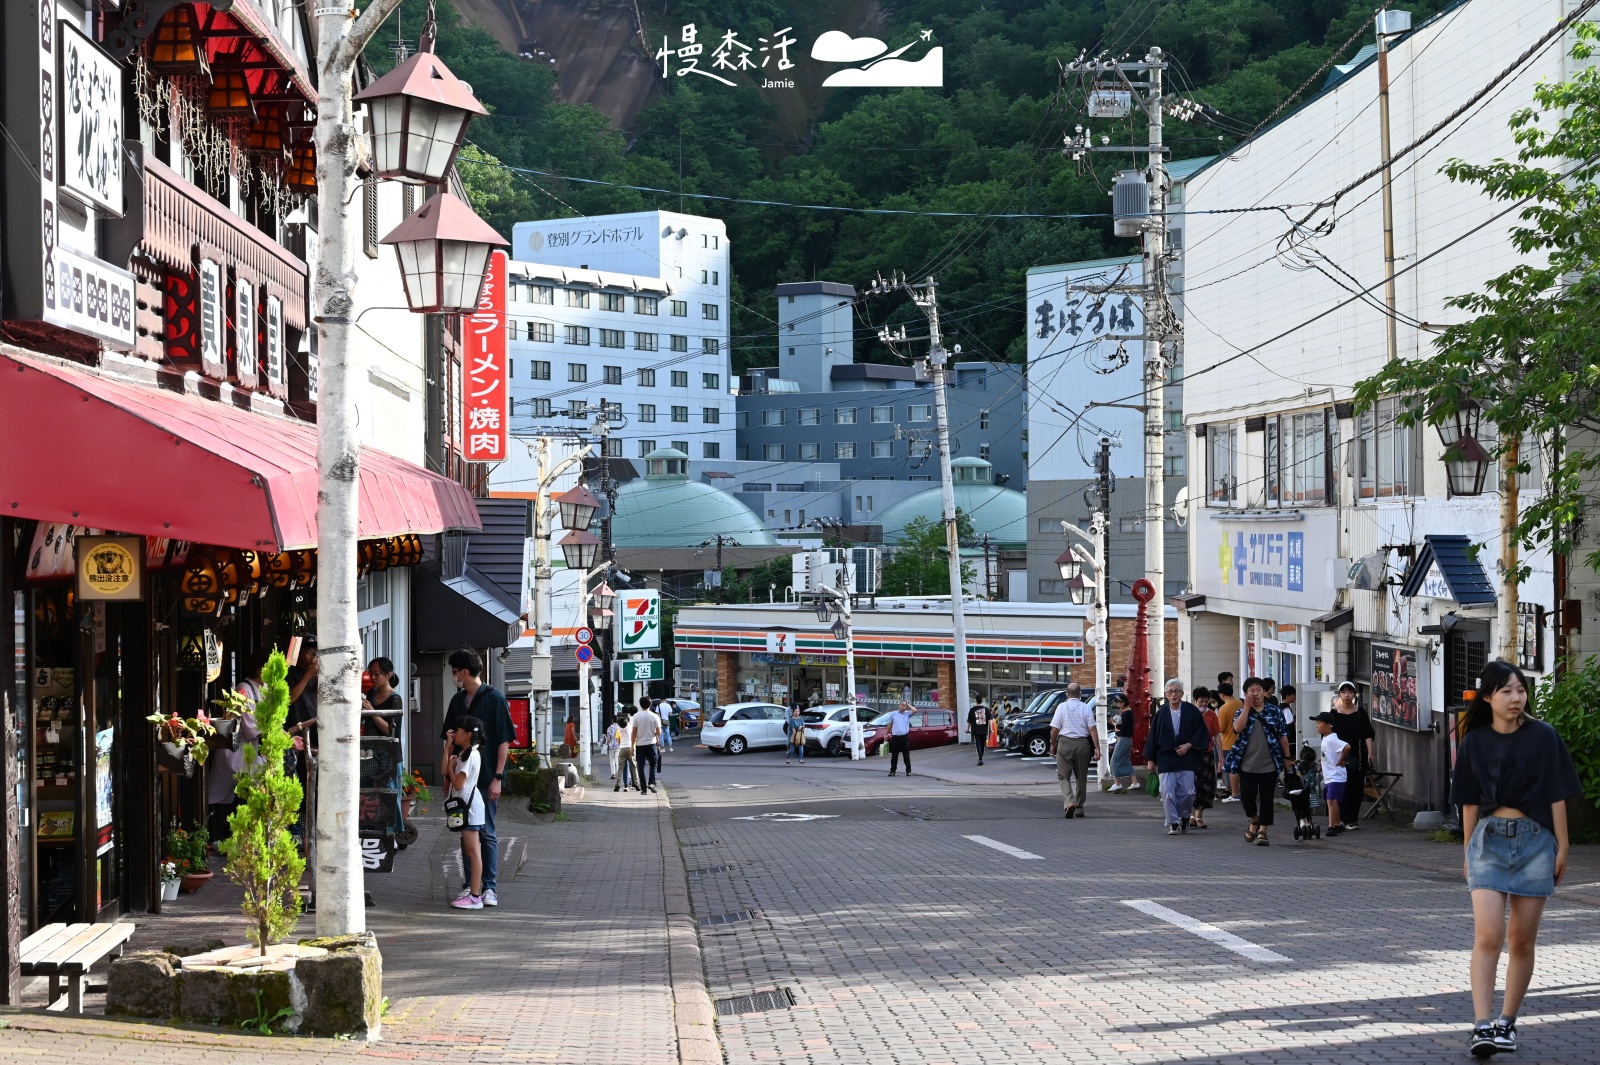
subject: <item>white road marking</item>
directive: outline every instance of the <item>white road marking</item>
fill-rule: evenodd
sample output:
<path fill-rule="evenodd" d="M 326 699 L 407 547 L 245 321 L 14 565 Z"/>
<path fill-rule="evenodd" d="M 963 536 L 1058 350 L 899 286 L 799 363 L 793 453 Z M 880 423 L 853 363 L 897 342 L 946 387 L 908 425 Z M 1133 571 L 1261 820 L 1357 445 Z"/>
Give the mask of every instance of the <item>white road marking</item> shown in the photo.
<path fill-rule="evenodd" d="M 964 838 L 1010 855 L 1017 858 L 1027 860 L 1043 860 L 1043 856 L 1018 848 L 982 835 L 965 835 Z"/>
<path fill-rule="evenodd" d="M 1183 914 L 1149 900 L 1123 900 L 1122 904 L 1180 928 L 1252 960 L 1263 962 L 1288 962 L 1290 959 L 1269 949 L 1252 943 L 1227 931 Z"/>
<path fill-rule="evenodd" d="M 756 815 L 734 817 L 733 820 L 761 821 L 786 823 L 791 822 L 802 822 L 825 819 L 835 819 L 841 815 L 826 815 L 780 812 L 775 812 Z"/>

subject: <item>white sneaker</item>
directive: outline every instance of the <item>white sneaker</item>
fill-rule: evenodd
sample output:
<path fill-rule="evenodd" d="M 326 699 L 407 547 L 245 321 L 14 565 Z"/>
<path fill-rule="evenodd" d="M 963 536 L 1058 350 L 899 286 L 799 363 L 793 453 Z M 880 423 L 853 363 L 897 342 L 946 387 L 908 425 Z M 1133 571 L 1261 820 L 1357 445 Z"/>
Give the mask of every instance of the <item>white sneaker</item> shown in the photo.
<path fill-rule="evenodd" d="M 496 891 L 492 888 L 486 888 L 481 898 L 483 905 L 487 907 L 494 907 L 498 905 L 498 900 Z"/>
<path fill-rule="evenodd" d="M 1238 802 L 1241 800 L 1237 797 L 1229 796 L 1222 799 L 1221 802 L 1226 803 Z"/>
<path fill-rule="evenodd" d="M 1113 784 L 1106 790 L 1110 793 L 1114 793 L 1121 792 L 1123 789 L 1122 785 L 1118 784 Z"/>

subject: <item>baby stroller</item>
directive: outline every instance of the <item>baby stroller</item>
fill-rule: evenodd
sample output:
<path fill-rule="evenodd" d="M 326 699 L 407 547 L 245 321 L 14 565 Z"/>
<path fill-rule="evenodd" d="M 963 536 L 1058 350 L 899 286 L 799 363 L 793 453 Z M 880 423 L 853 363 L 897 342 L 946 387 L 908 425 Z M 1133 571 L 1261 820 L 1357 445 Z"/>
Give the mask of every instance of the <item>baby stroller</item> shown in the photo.
<path fill-rule="evenodd" d="M 1313 799 L 1320 794 L 1321 784 L 1317 753 L 1310 745 L 1304 745 L 1301 750 L 1297 761 L 1285 768 L 1283 791 L 1297 820 L 1293 834 L 1295 840 L 1322 839 L 1322 828 L 1313 821 Z"/>

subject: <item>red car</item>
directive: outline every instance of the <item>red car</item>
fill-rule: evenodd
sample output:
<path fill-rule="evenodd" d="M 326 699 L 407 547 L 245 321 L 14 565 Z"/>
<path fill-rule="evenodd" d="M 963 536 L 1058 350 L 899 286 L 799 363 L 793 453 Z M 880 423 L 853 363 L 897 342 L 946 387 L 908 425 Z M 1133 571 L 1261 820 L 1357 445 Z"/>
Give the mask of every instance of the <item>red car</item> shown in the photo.
<path fill-rule="evenodd" d="M 959 732 L 953 711 L 936 709 L 926 710 L 914 710 L 911 715 L 910 745 L 913 750 L 953 744 L 959 742 Z M 873 720 L 864 740 L 865 755 L 871 756 L 876 754 L 879 746 L 886 743 L 889 737 L 889 727 L 890 713 L 884 713 Z"/>

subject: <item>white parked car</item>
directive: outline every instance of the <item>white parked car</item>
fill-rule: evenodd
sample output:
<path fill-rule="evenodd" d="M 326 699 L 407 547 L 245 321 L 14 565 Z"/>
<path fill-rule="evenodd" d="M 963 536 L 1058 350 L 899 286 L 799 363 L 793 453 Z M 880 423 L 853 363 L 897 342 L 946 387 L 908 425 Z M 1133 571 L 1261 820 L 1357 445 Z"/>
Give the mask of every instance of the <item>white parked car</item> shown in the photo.
<path fill-rule="evenodd" d="M 806 725 L 806 746 L 808 751 L 826 752 L 830 756 L 848 755 L 849 751 L 851 710 L 862 723 L 863 742 L 871 730 L 869 723 L 883 711 L 879 709 L 861 706 L 853 707 L 843 704 L 824 704 L 801 712 Z"/>
<path fill-rule="evenodd" d="M 782 748 L 787 742 L 783 728 L 786 712 L 782 705 L 764 702 L 745 702 L 714 708 L 700 732 L 701 742 L 714 752 L 738 755 L 752 748 Z"/>

